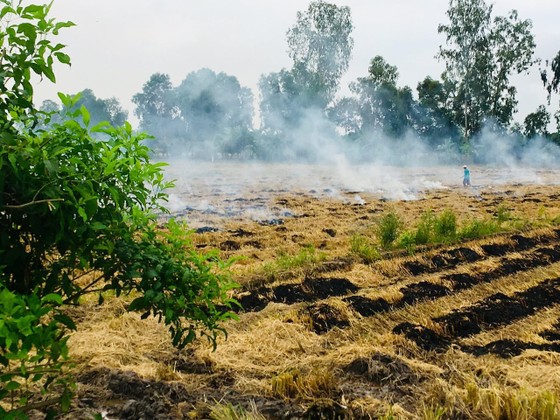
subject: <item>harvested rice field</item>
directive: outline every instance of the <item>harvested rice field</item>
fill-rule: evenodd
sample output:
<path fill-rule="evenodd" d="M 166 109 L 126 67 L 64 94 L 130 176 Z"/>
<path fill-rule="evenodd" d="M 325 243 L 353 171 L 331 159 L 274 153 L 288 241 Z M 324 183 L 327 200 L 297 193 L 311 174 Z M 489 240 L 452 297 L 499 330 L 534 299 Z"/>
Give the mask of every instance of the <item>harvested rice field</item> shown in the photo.
<path fill-rule="evenodd" d="M 99 307 L 95 299 L 73 310 L 80 323 L 70 341 L 78 385 L 78 398 L 67 418 L 90 418 L 94 412 L 106 419 L 554 419 L 560 417 L 560 241 L 559 170 L 472 167 L 472 188 L 461 185 L 462 167 L 409 168 L 290 165 L 254 165 L 173 162 L 166 174 L 178 181 L 170 197 L 171 216 L 188 221 L 194 246 L 203 253 L 217 248 L 222 258 L 237 257 L 231 271 L 239 286 L 234 295 L 244 308 L 236 310 L 238 320 L 228 322 L 215 351 L 204 338 L 183 350 L 173 349 L 165 326 L 125 311 L 127 300 L 112 298 Z M 393 214 L 397 237 L 383 244 L 383 223 Z M 429 219 L 434 239 L 419 243 L 420 225 Z M 452 215 L 456 224 L 455 235 L 445 235 L 443 215 Z M 488 233 L 474 227 L 492 226 Z"/>

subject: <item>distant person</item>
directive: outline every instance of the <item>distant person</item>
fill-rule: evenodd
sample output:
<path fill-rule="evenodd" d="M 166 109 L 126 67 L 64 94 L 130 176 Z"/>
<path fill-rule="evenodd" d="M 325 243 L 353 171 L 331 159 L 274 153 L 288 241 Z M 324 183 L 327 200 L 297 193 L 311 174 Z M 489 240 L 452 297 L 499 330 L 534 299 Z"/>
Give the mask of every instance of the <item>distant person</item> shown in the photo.
<path fill-rule="evenodd" d="M 463 186 L 471 186 L 470 177 L 470 171 L 466 164 L 465 166 L 464 164 L 464 173 L 463 182 Z"/>

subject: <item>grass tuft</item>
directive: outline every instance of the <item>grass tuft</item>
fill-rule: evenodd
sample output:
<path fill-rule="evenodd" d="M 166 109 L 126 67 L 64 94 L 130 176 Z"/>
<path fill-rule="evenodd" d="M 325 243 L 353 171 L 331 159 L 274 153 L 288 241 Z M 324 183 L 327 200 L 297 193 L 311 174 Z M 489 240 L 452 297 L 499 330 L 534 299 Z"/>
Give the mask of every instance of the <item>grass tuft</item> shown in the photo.
<path fill-rule="evenodd" d="M 259 413 L 253 403 L 250 411 L 246 410 L 246 409 L 239 405 L 234 405 L 230 403 L 217 403 L 211 410 L 209 417 L 212 420 L 264 420 L 267 418 Z"/>
<path fill-rule="evenodd" d="M 359 257 L 365 264 L 369 264 L 379 259 L 380 258 L 380 254 L 376 247 L 364 236 L 355 234 L 351 238 L 350 242 L 351 246 L 351 252 Z"/>
<path fill-rule="evenodd" d="M 280 252 L 278 257 L 275 261 L 263 264 L 262 269 L 268 280 L 274 280 L 280 278 L 284 278 L 285 274 L 299 269 L 304 271 L 307 269 L 311 270 L 315 265 L 325 260 L 327 256 L 323 253 L 319 253 L 313 246 L 305 246 L 296 254 L 288 254 L 284 252 Z"/>
<path fill-rule="evenodd" d="M 279 397 L 286 399 L 313 399 L 333 396 L 336 392 L 337 388 L 337 383 L 334 375 L 332 371 L 327 369 L 313 370 L 309 373 L 305 374 L 296 369 L 279 374 L 272 378 L 271 382 L 273 395 Z"/>
<path fill-rule="evenodd" d="M 435 218 L 434 223 L 434 227 L 435 241 L 437 242 L 448 243 L 452 242 L 456 239 L 457 235 L 457 218 L 454 212 L 450 209 L 446 209 L 439 215 Z"/>
<path fill-rule="evenodd" d="M 382 217 L 378 223 L 377 228 L 377 233 L 382 249 L 389 249 L 398 237 L 402 222 L 400 218 L 394 211 L 391 211 L 382 216 Z"/>

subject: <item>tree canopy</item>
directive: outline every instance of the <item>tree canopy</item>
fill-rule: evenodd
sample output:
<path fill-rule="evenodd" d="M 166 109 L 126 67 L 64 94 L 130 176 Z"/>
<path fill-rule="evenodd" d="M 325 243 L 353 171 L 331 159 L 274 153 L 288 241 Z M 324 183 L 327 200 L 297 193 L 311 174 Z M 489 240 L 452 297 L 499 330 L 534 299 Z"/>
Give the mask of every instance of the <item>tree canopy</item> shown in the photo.
<path fill-rule="evenodd" d="M 354 43 L 351 35 L 353 28 L 350 8 L 346 6 L 340 6 L 320 0 L 311 2 L 306 12 L 298 12 L 296 22 L 293 27 L 288 30 L 287 37 L 289 55 L 293 62 L 293 71 L 306 89 L 321 97 L 325 106 L 333 100 L 341 78 L 348 68 Z"/>
<path fill-rule="evenodd" d="M 512 82 L 513 76 L 528 72 L 538 60 L 534 57 L 535 43 L 530 20 L 520 18 L 515 9 L 503 16 L 495 16 L 493 5 L 486 0 L 449 0 L 447 12 L 448 22 L 440 24 L 437 29 L 444 37 L 436 57 L 446 65 L 441 77 L 427 76 L 416 84 L 416 90 L 398 85 L 399 69 L 375 53 L 363 75 L 348 83 L 350 94 L 340 97 L 342 77 L 348 69 L 354 44 L 352 33 L 354 29 L 350 8 L 318 0 L 309 3 L 307 8 L 298 12 L 294 24 L 286 31 L 287 53 L 292 61 L 292 66 L 261 75 L 256 94 L 241 85 L 235 76 L 205 68 L 190 72 L 179 85 L 173 86 L 169 74 L 155 73 L 132 99 L 141 128 L 155 137 L 146 141 L 155 153 L 181 155 L 203 159 L 224 158 L 268 158 L 291 159 L 302 155 L 302 139 L 310 137 L 305 132 L 311 130 L 340 143 L 340 150 L 347 150 L 356 141 L 383 136 L 394 140 L 411 135 L 435 154 L 451 152 L 458 159 L 460 154 L 473 156 L 470 141 L 483 133 L 485 127 L 498 127 L 502 135 L 520 136 L 534 131 L 528 126 L 523 128 L 519 117 L 513 121 L 518 106 L 517 89 Z M 559 88 L 560 59 L 557 55 L 540 72 L 550 100 Z M 536 135 L 555 138 L 550 121 L 560 121 L 560 110 L 547 118 L 540 109 L 524 117 L 529 124 L 548 121 L 546 130 L 537 130 Z M 254 97 L 259 99 L 257 112 L 253 109 Z"/>
<path fill-rule="evenodd" d="M 253 111 L 253 96 L 250 90 L 241 86 L 236 77 L 206 69 L 201 69 L 187 75 L 183 81 L 175 88 L 171 83 L 169 75 L 159 73 L 153 74 L 143 87 L 142 92 L 135 94 L 132 101 L 137 105 L 135 113 L 140 119 L 140 127 L 156 137 L 155 149 L 167 153 L 172 151 L 176 154 L 185 154 L 189 156 L 211 156 L 216 153 L 240 153 L 251 146 L 251 138 Z"/>
<path fill-rule="evenodd" d="M 492 119 L 505 126 L 510 123 L 517 104 L 516 89 L 509 80 L 512 75 L 526 72 L 536 61 L 533 57 L 535 45 L 531 21 L 519 19 L 517 11 L 513 10 L 506 16 L 492 17 L 493 7 L 484 0 L 450 0 L 447 12 L 449 23 L 439 25 L 438 31 L 446 36 L 446 46 L 441 46 L 438 57 L 446 63 L 446 69 L 443 75 L 444 80 L 454 86 L 454 93 L 451 107 L 455 123 L 463 128 L 464 137 L 468 138 L 480 131 L 485 120 Z"/>

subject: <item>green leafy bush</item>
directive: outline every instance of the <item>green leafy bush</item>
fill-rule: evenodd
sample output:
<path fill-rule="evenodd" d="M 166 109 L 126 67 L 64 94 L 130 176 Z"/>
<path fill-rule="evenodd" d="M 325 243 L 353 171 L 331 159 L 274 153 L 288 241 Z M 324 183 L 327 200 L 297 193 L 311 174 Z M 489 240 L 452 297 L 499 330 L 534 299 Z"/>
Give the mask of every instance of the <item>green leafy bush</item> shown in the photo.
<path fill-rule="evenodd" d="M 399 237 L 397 243 L 397 247 L 405 249 L 409 254 L 413 254 L 415 251 L 417 243 L 416 242 L 417 232 L 409 231 L 404 231 Z"/>
<path fill-rule="evenodd" d="M 31 72 L 55 82 L 53 65 L 56 61 L 68 64 L 71 60 L 63 51 L 64 45 L 51 43 L 49 38 L 62 28 L 72 26 L 70 22 L 58 23 L 47 17 L 51 5 L 12 6 L 9 0 L 0 0 L 0 47 L 2 51 L 0 72 L 0 249 L 0 418 L 23 418 L 29 408 L 68 407 L 73 384 L 66 367 L 68 359 L 67 339 L 69 331 L 75 328 L 74 321 L 64 314 L 65 304 L 78 305 L 83 294 L 97 293 L 101 302 L 106 291 L 136 297 L 127 309 L 141 312 L 143 317 L 154 316 L 168 325 L 174 346 L 183 347 L 200 335 L 208 337 L 214 346 L 226 320 L 234 316 L 229 310 L 234 303 L 227 292 L 236 286 L 228 270 L 232 261 L 221 261 L 216 253 L 198 254 L 191 242 L 187 227 L 171 222 L 162 228 L 156 228 L 156 214 L 164 212 L 165 190 L 173 184 L 164 180 L 162 165 L 149 162 L 149 149 L 142 143 L 146 135 L 135 134 L 128 122 L 119 128 L 103 123 L 89 128 L 89 112 L 83 107 L 78 108 L 61 123 L 40 125 L 49 119 L 34 108 Z M 79 98 L 59 95 L 68 110 Z M 93 139 L 94 133 L 103 133 L 104 141 Z"/>
<path fill-rule="evenodd" d="M 377 228 L 377 232 L 380 243 L 383 249 L 388 249 L 394 242 L 397 238 L 399 234 L 399 230 L 402 224 L 401 220 L 395 212 L 391 211 L 383 215 L 378 224 Z"/>
<path fill-rule="evenodd" d="M 502 230 L 501 229 L 499 223 L 495 220 L 481 220 L 475 219 L 463 226 L 461 228 L 458 232 L 457 235 L 459 239 L 473 239 L 482 238 L 496 233 Z"/>
<path fill-rule="evenodd" d="M 420 221 L 416 227 L 415 242 L 418 245 L 425 245 L 433 241 L 432 240 L 434 229 L 434 224 L 435 222 L 433 212 L 432 210 L 428 210 L 422 214 Z"/>
<path fill-rule="evenodd" d="M 355 235 L 351 236 L 351 252 L 356 255 L 363 260 L 364 263 L 369 264 L 379 259 L 380 258 L 380 254 L 376 247 L 365 237 L 361 235 Z"/>
<path fill-rule="evenodd" d="M 450 209 L 446 209 L 435 218 L 434 222 L 434 226 L 435 242 L 451 242 L 456 239 L 457 229 L 457 221 L 455 213 Z"/>

